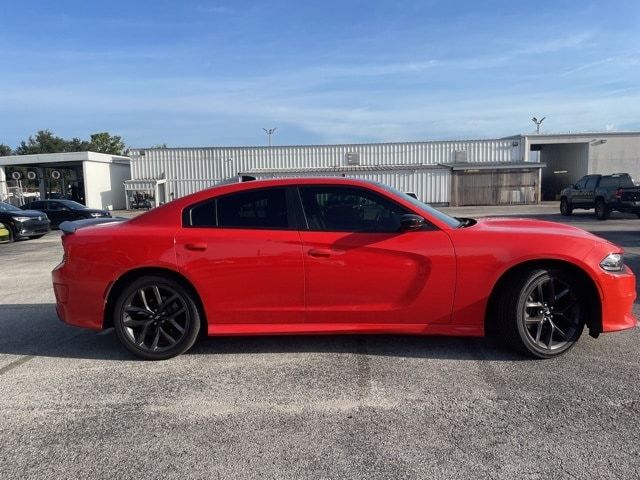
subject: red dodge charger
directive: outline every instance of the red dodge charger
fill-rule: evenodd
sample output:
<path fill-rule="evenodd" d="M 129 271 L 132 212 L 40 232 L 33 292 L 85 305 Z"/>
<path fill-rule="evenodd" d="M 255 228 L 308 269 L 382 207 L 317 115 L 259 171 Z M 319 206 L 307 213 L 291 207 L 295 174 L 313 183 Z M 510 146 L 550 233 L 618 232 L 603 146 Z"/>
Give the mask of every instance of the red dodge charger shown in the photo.
<path fill-rule="evenodd" d="M 230 184 L 209 189 L 171 202 L 129 221 L 90 220 L 62 223 L 64 259 L 52 272 L 58 315 L 67 324 L 94 329 L 113 328 L 125 348 L 145 359 L 167 359 L 189 350 L 202 330 L 209 335 L 380 333 L 479 336 L 490 332 L 518 351 L 543 359 L 563 354 L 575 344 L 586 325 L 591 336 L 636 326 L 631 310 L 636 295 L 634 274 L 624 265 L 622 248 L 580 229 L 557 223 L 509 218 L 475 220 L 450 217 L 409 196 L 381 184 L 342 178 L 297 178 Z"/>

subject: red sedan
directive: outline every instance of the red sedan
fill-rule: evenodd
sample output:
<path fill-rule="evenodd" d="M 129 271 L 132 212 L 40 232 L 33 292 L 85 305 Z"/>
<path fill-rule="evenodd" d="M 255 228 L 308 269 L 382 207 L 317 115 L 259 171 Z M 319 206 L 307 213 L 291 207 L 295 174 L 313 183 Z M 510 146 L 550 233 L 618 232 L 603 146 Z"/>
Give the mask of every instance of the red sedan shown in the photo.
<path fill-rule="evenodd" d="M 258 181 L 220 186 L 179 199 L 127 221 L 88 220 L 63 224 L 64 260 L 52 271 L 58 316 L 67 324 L 94 329 L 114 328 L 119 340 L 132 352 L 146 359 L 166 359 L 189 350 L 202 330 L 211 336 L 226 335 L 373 333 L 480 336 L 490 331 L 521 352 L 541 359 L 556 356 L 572 348 L 586 326 L 592 336 L 636 326 L 631 310 L 636 295 L 634 274 L 624 265 L 622 248 L 577 228 L 550 222 L 508 218 L 479 220 L 452 218 L 407 195 L 380 184 L 351 179 L 308 178 Z"/>

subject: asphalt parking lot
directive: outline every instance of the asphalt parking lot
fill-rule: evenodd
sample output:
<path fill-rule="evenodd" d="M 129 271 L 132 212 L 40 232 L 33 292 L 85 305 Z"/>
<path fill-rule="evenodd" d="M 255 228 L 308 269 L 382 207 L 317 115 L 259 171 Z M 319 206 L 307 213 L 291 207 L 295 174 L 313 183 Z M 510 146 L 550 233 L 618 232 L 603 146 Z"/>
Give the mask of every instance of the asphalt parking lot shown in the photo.
<path fill-rule="evenodd" d="M 33 478 L 409 478 L 541 479 L 546 478 L 640 478 L 640 330 L 604 335 L 596 340 L 584 335 L 577 346 L 565 356 L 551 361 L 532 361 L 495 346 L 483 339 L 391 336 L 361 336 L 217 338 L 200 341 L 189 353 L 165 362 L 139 362 L 120 347 L 112 331 L 97 333 L 64 326 L 56 317 L 49 273 L 62 256 L 58 231 L 39 239 L 0 246 L 0 478 Z M 608 222 L 597 221 L 591 213 L 579 213 L 567 219 L 545 207 L 511 208 L 496 212 L 569 222 L 622 245 L 628 252 L 628 264 L 640 275 L 640 218 L 614 213 Z M 447 210 L 461 216 L 487 213 L 482 209 Z"/>

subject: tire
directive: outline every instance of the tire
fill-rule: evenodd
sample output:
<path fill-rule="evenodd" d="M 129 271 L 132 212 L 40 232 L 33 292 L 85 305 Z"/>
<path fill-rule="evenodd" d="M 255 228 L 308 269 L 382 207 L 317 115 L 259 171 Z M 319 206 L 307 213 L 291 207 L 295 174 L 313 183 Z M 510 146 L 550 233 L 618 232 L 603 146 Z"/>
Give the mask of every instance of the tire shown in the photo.
<path fill-rule="evenodd" d="M 533 358 L 543 359 L 556 357 L 570 350 L 580 337 L 584 328 L 588 302 L 583 286 L 576 278 L 563 270 L 542 268 L 521 272 L 504 285 L 496 305 L 495 332 L 501 341 L 511 348 Z"/>
<path fill-rule="evenodd" d="M 170 278 L 158 276 L 145 276 L 134 281 L 121 292 L 116 301 L 113 311 L 113 324 L 118 338 L 125 348 L 139 357 L 148 360 L 164 360 L 182 354 L 192 347 L 198 336 L 201 321 L 199 311 L 193 293 L 181 283 Z"/>
<path fill-rule="evenodd" d="M 600 220 L 605 220 L 609 218 L 611 213 L 611 208 L 606 205 L 602 199 L 598 199 L 596 202 L 595 207 L 595 211 L 596 217 Z"/>
<path fill-rule="evenodd" d="M 560 211 L 563 216 L 568 216 L 572 215 L 572 213 L 573 209 L 567 198 L 563 197 L 560 202 Z"/>

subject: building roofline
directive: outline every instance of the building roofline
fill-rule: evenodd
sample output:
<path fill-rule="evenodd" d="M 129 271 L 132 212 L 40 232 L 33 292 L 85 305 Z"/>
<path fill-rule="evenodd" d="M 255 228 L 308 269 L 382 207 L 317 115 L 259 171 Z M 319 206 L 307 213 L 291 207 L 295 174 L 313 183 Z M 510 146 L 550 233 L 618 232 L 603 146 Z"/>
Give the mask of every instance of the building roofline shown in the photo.
<path fill-rule="evenodd" d="M 82 162 L 86 161 L 90 162 L 107 163 L 130 163 L 130 158 L 126 156 L 106 154 L 89 151 L 83 151 L 79 152 L 67 152 L 4 156 L 0 158 L 0 166 L 10 166 L 70 162 Z"/>
<path fill-rule="evenodd" d="M 338 147 L 362 147 L 378 145 L 419 145 L 424 144 L 447 143 L 481 142 L 502 141 L 513 138 L 511 137 L 505 137 L 503 138 L 489 138 L 438 140 L 408 141 L 384 142 L 353 143 L 337 144 L 296 144 L 267 146 L 263 145 L 243 146 L 210 146 L 188 147 L 169 147 L 163 148 L 131 147 L 129 151 L 145 151 L 186 150 L 232 149 L 269 149 L 276 150 L 279 148 L 315 148 Z"/>

